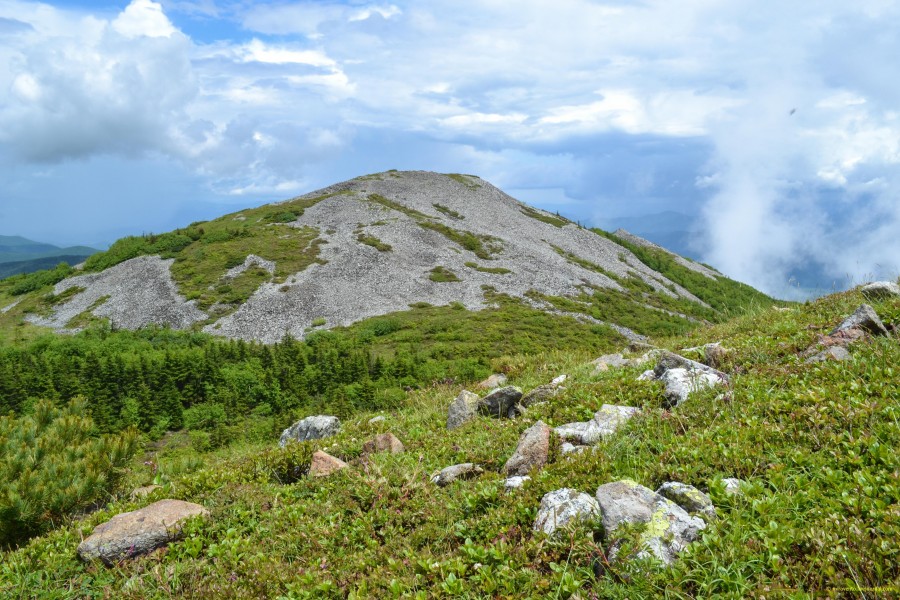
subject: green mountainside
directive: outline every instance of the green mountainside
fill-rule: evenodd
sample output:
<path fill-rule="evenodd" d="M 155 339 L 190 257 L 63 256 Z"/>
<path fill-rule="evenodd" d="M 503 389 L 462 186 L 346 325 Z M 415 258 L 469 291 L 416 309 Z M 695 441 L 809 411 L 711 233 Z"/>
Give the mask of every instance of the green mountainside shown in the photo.
<path fill-rule="evenodd" d="M 50 244 L 36 242 L 20 236 L 6 236 L 0 235 L 0 278 L 20 273 L 27 273 L 47 268 L 61 262 L 75 264 L 82 261 L 87 257 L 99 251 L 85 246 L 61 247 Z"/>
<path fill-rule="evenodd" d="M 799 305 L 780 302 L 623 231 L 590 230 L 519 203 L 474 176 L 391 172 L 356 179 L 288 202 L 251 209 L 161 235 L 126 238 L 88 260 L 82 271 L 65 265 L 0 281 L 0 416 L 0 597 L 23 598 L 371 598 L 588 598 L 837 596 L 900 585 L 900 481 L 897 371 L 900 299 L 888 296 L 866 300 L 858 289 Z M 566 487 L 592 496 L 599 486 L 627 478 L 653 490 L 668 481 L 683 482 L 710 494 L 717 516 L 668 568 L 634 558 L 658 522 L 609 531 L 590 518 L 553 537 L 534 532 L 533 524 L 545 494 Z M 164 499 L 191 502 L 209 515 L 193 519 L 162 549 L 107 565 L 80 560 L 76 549 L 98 524 Z M 502 471 L 526 428 L 586 423 L 606 404 L 638 409 L 636 416 L 592 447 L 573 452 L 551 434 L 544 467 L 533 467 L 523 488 L 507 492 Z M 536 394 L 500 419 L 482 414 L 448 430 L 448 409 L 464 388 L 485 396 L 477 382 L 501 373 L 511 385 Z M 654 346 L 715 365 L 719 387 L 694 390 L 686 401 L 673 406 L 667 385 L 643 372 L 664 365 Z M 289 425 L 311 415 L 335 415 L 343 424 L 334 436 L 279 447 L 279 437 Z M 864 301 L 869 302 L 888 329 L 828 333 Z M 444 466 L 477 463 L 476 477 L 440 488 L 432 479 Z M 321 449 L 349 466 L 327 478 L 310 476 L 312 454 Z M 369 441 L 390 432 L 406 447 L 403 453 L 378 453 Z M 727 478 L 744 480 L 740 495 L 728 493 Z M 703 348 L 720 341 L 717 354 Z"/>

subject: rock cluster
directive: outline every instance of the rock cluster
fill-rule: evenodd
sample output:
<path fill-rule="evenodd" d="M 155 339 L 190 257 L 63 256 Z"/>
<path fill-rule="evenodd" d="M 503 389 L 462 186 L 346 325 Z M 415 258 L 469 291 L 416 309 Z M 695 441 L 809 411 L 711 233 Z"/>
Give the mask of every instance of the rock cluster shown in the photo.
<path fill-rule="evenodd" d="M 306 441 L 315 439 L 319 439 L 331 436 L 338 432 L 340 428 L 340 422 L 338 418 L 333 416 L 318 415 L 305 418 L 298 421 L 284 431 L 281 436 L 279 444 L 283 448 L 289 441 Z"/>

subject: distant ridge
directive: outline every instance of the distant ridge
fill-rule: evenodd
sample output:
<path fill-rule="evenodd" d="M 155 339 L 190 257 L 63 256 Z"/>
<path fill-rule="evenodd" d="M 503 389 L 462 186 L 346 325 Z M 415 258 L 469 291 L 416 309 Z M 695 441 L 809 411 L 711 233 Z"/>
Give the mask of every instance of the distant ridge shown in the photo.
<path fill-rule="evenodd" d="M 0 278 L 8 277 L 16 274 L 29 273 L 44 269 L 50 268 L 62 262 L 72 265 L 79 263 L 89 256 L 100 251 L 86 246 L 60 247 L 46 243 L 38 242 L 19 236 L 0 236 Z"/>

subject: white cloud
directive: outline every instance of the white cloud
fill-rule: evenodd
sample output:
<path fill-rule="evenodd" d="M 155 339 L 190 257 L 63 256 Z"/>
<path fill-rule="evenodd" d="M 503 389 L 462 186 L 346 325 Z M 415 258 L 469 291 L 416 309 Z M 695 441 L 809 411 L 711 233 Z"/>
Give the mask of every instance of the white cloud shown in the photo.
<path fill-rule="evenodd" d="M 132 38 L 140 36 L 155 37 L 170 37 L 177 31 L 163 12 L 161 5 L 150 0 L 132 0 L 125 10 L 112 21 L 112 28 L 120 34 L 128 38 Z"/>

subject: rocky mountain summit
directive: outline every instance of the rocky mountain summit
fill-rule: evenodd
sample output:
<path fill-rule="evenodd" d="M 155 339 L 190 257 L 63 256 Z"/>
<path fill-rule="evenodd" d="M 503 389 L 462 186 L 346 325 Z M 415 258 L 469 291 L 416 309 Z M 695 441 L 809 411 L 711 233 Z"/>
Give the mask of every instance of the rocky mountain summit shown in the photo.
<path fill-rule="evenodd" d="M 300 339 L 313 328 L 348 325 L 370 317 L 406 310 L 420 302 L 442 307 L 456 302 L 473 311 L 490 306 L 497 295 L 504 295 L 551 312 L 577 315 L 582 321 L 605 322 L 627 338 L 640 339 L 636 333 L 595 309 L 586 309 L 584 298 L 599 291 L 623 294 L 655 311 L 695 319 L 684 311 L 685 302 L 701 311 L 711 307 L 685 287 L 646 265 L 628 248 L 647 243 L 622 231 L 610 237 L 520 202 L 476 176 L 415 172 L 387 172 L 360 177 L 281 203 L 243 211 L 157 237 L 125 239 L 85 266 L 90 272 L 69 277 L 56 284 L 53 295 L 62 299 L 42 314 L 28 314 L 29 322 L 58 329 L 75 328 L 79 318 L 106 318 L 115 327 L 133 329 L 152 324 L 199 329 L 225 337 L 273 343 L 287 335 Z M 680 266 L 714 283 L 726 279 L 714 270 L 678 257 Z"/>

